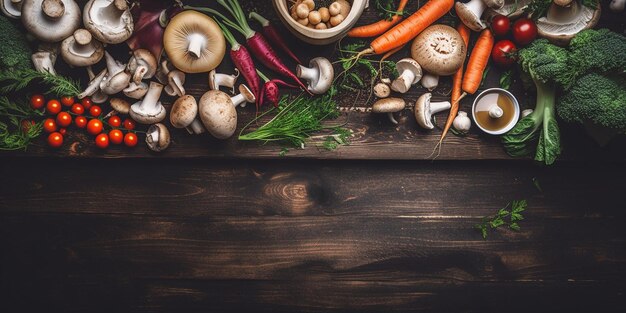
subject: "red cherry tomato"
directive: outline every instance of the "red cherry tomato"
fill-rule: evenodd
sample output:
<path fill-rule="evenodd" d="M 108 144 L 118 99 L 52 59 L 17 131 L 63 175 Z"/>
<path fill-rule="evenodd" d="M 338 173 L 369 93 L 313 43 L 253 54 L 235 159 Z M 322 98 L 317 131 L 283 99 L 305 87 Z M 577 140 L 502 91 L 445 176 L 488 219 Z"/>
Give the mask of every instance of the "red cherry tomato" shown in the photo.
<path fill-rule="evenodd" d="M 514 23 L 512 32 L 515 42 L 519 45 L 523 46 L 528 44 L 532 42 L 537 36 L 537 27 L 535 23 L 530 19 L 524 18 L 520 18 Z"/>
<path fill-rule="evenodd" d="M 491 21 L 491 27 L 493 32 L 495 36 L 499 37 L 503 37 L 509 32 L 510 28 L 510 21 L 508 17 L 503 15 L 497 14 L 499 15 L 494 16 Z"/>
<path fill-rule="evenodd" d="M 136 124 L 132 119 L 125 119 L 123 123 L 123 127 L 128 130 L 133 130 L 135 128 Z"/>
<path fill-rule="evenodd" d="M 31 120 L 24 120 L 22 121 L 21 122 L 21 128 L 23 133 L 28 133 L 31 128 L 36 124 L 35 121 Z"/>
<path fill-rule="evenodd" d="M 43 128 L 45 132 L 50 133 L 57 131 L 57 125 L 55 120 L 51 118 L 49 118 L 45 120 L 43 124 Z"/>
<path fill-rule="evenodd" d="M 77 115 L 81 115 L 84 114 L 85 110 L 83 106 L 84 105 L 82 105 L 78 103 L 74 103 L 71 108 L 71 112 Z"/>
<path fill-rule="evenodd" d="M 30 101 L 31 107 L 36 110 L 43 108 L 45 104 L 45 100 L 44 96 L 39 94 L 34 94 L 36 95 L 32 95 Z"/>
<path fill-rule="evenodd" d="M 138 141 L 136 134 L 132 133 L 127 133 L 124 137 L 124 144 L 128 147 L 134 147 L 137 145 Z"/>
<path fill-rule="evenodd" d="M 57 100 L 50 100 L 47 102 L 46 109 L 46 110 L 49 114 L 54 115 L 58 114 L 62 109 L 61 103 Z"/>
<path fill-rule="evenodd" d="M 66 96 L 61 98 L 61 103 L 65 106 L 72 106 L 74 103 L 74 98 L 72 97 Z"/>
<path fill-rule="evenodd" d="M 113 127 L 120 127 L 122 122 L 120 117 L 113 115 L 115 116 L 111 116 L 108 120 L 108 124 Z"/>
<path fill-rule="evenodd" d="M 47 141 L 49 146 L 55 148 L 61 147 L 63 143 L 63 136 L 61 133 L 57 132 L 54 132 L 48 135 Z"/>
<path fill-rule="evenodd" d="M 97 136 L 95 140 L 96 146 L 102 149 L 104 149 L 108 147 L 109 145 L 109 138 L 107 134 L 102 133 Z"/>
<path fill-rule="evenodd" d="M 81 100 L 81 103 L 85 109 L 90 109 L 91 105 L 92 107 L 92 102 L 90 98 L 86 97 Z"/>
<path fill-rule="evenodd" d="M 60 134 L 64 136 L 65 136 L 67 131 L 66 128 L 60 128 L 59 131 Z"/>
<path fill-rule="evenodd" d="M 92 119 L 88 122 L 87 127 L 87 132 L 92 135 L 97 135 L 101 133 L 103 129 L 103 125 L 101 121 L 97 119 Z"/>
<path fill-rule="evenodd" d="M 87 118 L 83 116 L 79 116 L 75 118 L 74 121 L 77 128 L 81 128 L 81 129 L 86 127 L 87 123 Z"/>
<path fill-rule="evenodd" d="M 109 132 L 109 138 L 111 143 L 116 144 L 120 144 L 122 143 L 124 139 L 124 135 L 122 131 L 118 129 L 114 129 Z"/>
<path fill-rule="evenodd" d="M 100 107 L 101 106 L 93 105 L 89 108 L 89 111 L 90 115 L 94 117 L 99 117 L 97 116 L 101 115 L 102 111 Z"/>
<path fill-rule="evenodd" d="M 505 68 L 511 66 L 515 62 L 515 58 L 514 54 L 517 50 L 515 44 L 509 40 L 499 40 L 494 46 L 491 54 L 492 58 L 496 64 L 500 66 Z"/>
<path fill-rule="evenodd" d="M 72 119 L 71 115 L 67 112 L 61 112 L 57 115 L 56 120 L 57 124 L 61 127 L 67 127 L 72 124 Z"/>

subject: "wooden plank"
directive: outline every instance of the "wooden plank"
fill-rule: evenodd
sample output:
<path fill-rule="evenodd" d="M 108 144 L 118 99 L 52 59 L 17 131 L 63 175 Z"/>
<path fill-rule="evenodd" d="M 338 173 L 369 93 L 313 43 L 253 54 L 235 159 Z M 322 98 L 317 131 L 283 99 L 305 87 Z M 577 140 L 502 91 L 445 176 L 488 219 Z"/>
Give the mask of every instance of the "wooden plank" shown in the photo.
<path fill-rule="evenodd" d="M 106 310 L 170 311 L 174 310 L 213 311 L 390 311 L 481 311 L 503 309 L 510 311 L 571 309 L 605 311 L 624 305 L 624 275 L 626 268 L 624 215 L 620 193 L 625 168 L 600 165 L 585 167 L 559 166 L 547 169 L 508 162 L 356 162 L 264 161 L 236 162 L 192 160 L 183 163 L 164 160 L 55 160 L 23 166 L 18 159 L 2 163 L 0 202 L 1 295 L 7 295 L 5 305 L 17 304 L 24 308 L 55 308 L 65 311 Z M 491 214 L 511 199 L 528 199 L 529 207 L 520 232 L 496 231 L 485 241 L 473 227 L 485 215 Z M 544 193 L 539 193 L 531 180 L 536 177 Z"/>
<path fill-rule="evenodd" d="M 345 114 L 332 124 L 343 124 L 354 133 L 349 146 L 341 147 L 335 151 L 326 151 L 319 147 L 324 138 L 320 138 L 305 149 L 291 149 L 285 157 L 324 159 L 396 159 L 417 160 L 430 159 L 440 136 L 440 130 L 424 131 L 419 128 L 413 118 L 411 107 L 418 97 L 426 91 L 419 85 L 403 96 L 408 104 L 406 110 L 397 115 L 401 124 L 396 127 L 382 117 L 360 112 Z M 215 140 L 209 135 L 191 136 L 184 131 L 170 127 L 174 144 L 163 154 L 153 154 L 142 144 L 134 149 L 112 147 L 105 151 L 96 148 L 91 137 L 78 130 L 70 129 L 66 144 L 59 150 L 48 149 L 43 138 L 27 151 L 7 153 L 16 156 L 36 156 L 116 158 L 126 157 L 199 158 L 278 158 L 283 147 L 276 144 L 262 144 L 241 142 L 234 138 L 224 141 Z M 498 138 L 483 134 L 475 126 L 468 137 L 462 138 L 449 135 L 437 159 L 446 160 L 469 159 L 510 159 L 503 150 Z M 606 155 L 610 158 L 624 160 L 626 139 L 618 140 L 605 149 L 600 149 L 580 130 L 570 130 L 562 123 L 565 150 L 563 158 L 585 159 L 591 156 Z M 352 107 L 367 108 L 373 103 L 373 99 L 368 99 L 367 90 L 361 90 L 357 97 L 355 92 L 342 92 L 337 97 L 339 105 L 344 108 Z M 333 60 L 337 59 L 338 53 L 335 46 L 313 47 L 294 43 L 295 48 L 305 61 L 315 56 L 325 56 Z M 206 74 L 188 75 L 186 86 L 187 92 L 198 98 L 207 90 Z M 515 80 L 510 89 L 519 99 L 524 108 L 533 108 L 534 96 L 523 91 L 520 81 Z M 624 21 L 606 9 L 600 26 L 608 26 L 619 32 L 624 30 Z M 499 86 L 499 78 L 503 71 L 492 65 L 481 90 Z M 271 18 L 277 18 L 270 5 L 259 5 L 255 2 L 242 1 L 247 11 L 255 10 Z M 446 100 L 450 92 L 450 79 L 444 76 L 434 94 L 435 100 Z M 239 130 L 256 115 L 254 108 L 250 106 L 239 110 Z M 127 50 L 122 44 L 108 48 L 119 60 L 127 59 Z M 378 18 L 374 10 L 368 10 L 361 19 L 359 23 L 368 23 Z M 219 71 L 231 73 L 234 65 L 226 57 Z M 59 72 L 85 76 L 82 72 L 65 68 L 61 64 Z M 440 23 L 455 24 L 456 20 L 452 13 L 441 19 Z M 473 98 L 469 97 L 462 102 L 462 110 L 470 111 Z M 409 56 L 409 51 L 403 51 L 394 56 L 395 60 Z M 445 113 L 438 116 L 438 124 L 442 126 L 446 117 Z M 412 2 L 408 10 L 413 12 L 420 2 Z M 163 102 L 169 105 L 174 99 L 164 95 Z M 206 5 L 204 1 L 189 1 L 189 4 Z M 294 63 L 287 59 L 288 66 L 296 68 Z M 355 42 L 346 38 L 343 43 Z M 279 21 L 274 20 L 277 26 L 282 26 Z M 145 137 L 140 133 L 140 141 Z"/>

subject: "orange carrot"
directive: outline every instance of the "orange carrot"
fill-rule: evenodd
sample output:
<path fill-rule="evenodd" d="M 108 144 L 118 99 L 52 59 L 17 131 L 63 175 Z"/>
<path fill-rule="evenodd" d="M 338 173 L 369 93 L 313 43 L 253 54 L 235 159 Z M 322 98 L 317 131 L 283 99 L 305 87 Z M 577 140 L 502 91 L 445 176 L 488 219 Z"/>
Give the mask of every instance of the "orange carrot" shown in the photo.
<path fill-rule="evenodd" d="M 402 14 L 408 0 L 401 0 L 398 6 L 397 15 L 394 15 L 391 20 L 384 19 L 374 23 L 354 28 L 348 32 L 348 37 L 358 38 L 371 37 L 377 36 L 381 34 L 398 23 L 402 18 Z"/>
<path fill-rule="evenodd" d="M 382 54 L 405 44 L 414 38 L 425 29 L 447 13 L 454 6 L 454 0 L 430 0 L 417 11 L 413 14 L 386 32 L 371 43 L 369 48 L 359 53 L 358 58 L 362 55 L 374 53 L 375 54 Z"/>
<path fill-rule="evenodd" d="M 440 139 L 439 143 L 440 145 L 447 134 L 458 112 L 459 108 L 459 99 L 461 95 L 461 88 L 464 68 L 462 63 L 462 65 L 453 76 L 453 80 L 451 96 L 451 101 L 452 105 L 444 128 Z M 469 43 L 470 30 L 465 24 L 461 22 L 458 26 L 457 29 L 467 48 Z"/>
<path fill-rule="evenodd" d="M 477 40 L 471 53 L 463 79 L 462 86 L 463 94 L 452 104 L 456 104 L 468 94 L 474 94 L 480 86 L 483 74 L 489 60 L 494 44 L 494 38 L 490 30 L 488 29 L 483 30 Z"/>

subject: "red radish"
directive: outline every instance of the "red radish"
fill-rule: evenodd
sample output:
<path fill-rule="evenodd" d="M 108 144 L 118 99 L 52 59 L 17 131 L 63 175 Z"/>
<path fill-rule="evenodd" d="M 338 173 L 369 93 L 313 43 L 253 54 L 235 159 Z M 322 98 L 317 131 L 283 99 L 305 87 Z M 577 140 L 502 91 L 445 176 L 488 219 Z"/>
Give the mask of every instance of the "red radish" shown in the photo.
<path fill-rule="evenodd" d="M 312 95 L 312 94 L 307 88 L 305 84 L 301 82 L 293 72 L 289 70 L 285 64 L 281 61 L 271 46 L 260 33 L 258 33 L 251 29 L 246 19 L 245 14 L 237 0 L 228 0 L 229 4 L 226 3 L 226 0 L 215 0 L 221 5 L 226 8 L 235 19 L 236 24 L 227 20 L 223 22 L 239 32 L 246 37 L 248 47 L 250 50 L 258 59 L 265 66 L 281 75 L 290 79 L 297 83 L 303 90 Z"/>
<path fill-rule="evenodd" d="M 260 91 L 260 79 L 257 73 L 252 57 L 246 48 L 238 43 L 231 32 L 222 23 L 218 21 L 218 23 L 223 33 L 226 40 L 231 44 L 230 57 L 237 68 L 242 74 L 252 92 L 255 96 L 256 100 L 256 107 L 257 111 L 262 103 L 258 100 L 263 97 Z"/>
<path fill-rule="evenodd" d="M 259 102 L 262 106 L 266 102 L 277 108 L 280 98 L 279 85 L 286 87 L 293 88 L 298 88 L 297 86 L 289 84 L 279 79 L 273 79 L 271 80 L 261 72 L 257 70 L 258 75 L 263 79 L 265 83 L 261 92 L 261 98 Z"/>
<path fill-rule="evenodd" d="M 259 14 L 255 12 L 251 12 L 249 15 L 250 18 L 256 20 L 261 24 L 262 28 L 262 32 L 265 37 L 273 44 L 281 50 L 288 55 L 295 61 L 299 64 L 301 64 L 299 59 L 291 50 L 288 46 L 286 42 L 279 32 L 269 21 Z"/>

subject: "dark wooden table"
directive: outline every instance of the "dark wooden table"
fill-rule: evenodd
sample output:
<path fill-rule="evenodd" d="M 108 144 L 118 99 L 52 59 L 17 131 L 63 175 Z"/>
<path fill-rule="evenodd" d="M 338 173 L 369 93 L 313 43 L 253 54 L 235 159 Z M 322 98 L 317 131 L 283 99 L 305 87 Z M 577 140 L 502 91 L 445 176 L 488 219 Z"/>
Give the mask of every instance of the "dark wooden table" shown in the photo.
<path fill-rule="evenodd" d="M 281 146 L 214 140 L 207 135 L 191 137 L 181 130 L 172 130 L 173 145 L 163 154 L 153 154 L 141 146 L 131 150 L 115 147 L 101 152 L 89 142 L 93 139 L 74 131 L 61 150 L 49 150 L 41 140 L 27 151 L 0 154 L 0 312 L 58 311 L 103 312 L 142 311 L 179 312 L 295 312 L 486 311 L 551 312 L 556 311 L 589 312 L 622 311 L 626 306 L 626 214 L 624 210 L 625 145 L 622 138 L 600 149 L 580 130 L 563 125 L 564 155 L 554 167 L 542 167 L 524 159 L 511 159 L 503 152 L 499 140 L 473 130 L 467 138 L 449 136 L 437 161 L 428 159 L 440 133 L 418 130 L 409 109 L 400 114 L 400 126 L 394 127 L 384 118 L 354 111 L 340 117 L 354 133 L 350 145 L 328 152 L 313 144 L 280 157 Z M 495 231 L 485 241 L 473 226 L 514 199 L 527 199 L 529 206 L 519 232 Z M 623 33 L 624 19 L 606 10 L 601 24 Z M 203 75 L 195 75 L 187 86 L 190 93 L 199 97 L 206 89 Z M 335 47 L 299 47 L 303 55 L 334 55 Z M 365 107 L 370 104 L 343 93 L 338 99 L 343 107 Z M 533 99 L 515 82 L 512 88 L 525 107 L 532 107 Z M 496 87 L 501 70 L 492 68 L 484 87 Z M 247 5 L 274 17 L 267 0 Z M 240 125 L 254 116 L 253 108 L 239 109 Z M 450 86 L 446 78 L 435 97 L 443 99 Z M 412 103 L 424 91 L 418 88 L 405 97 Z M 363 16 L 364 23 L 376 17 L 370 11 Z M 221 68 L 226 71 L 233 67 L 226 62 Z M 462 103 L 467 111 L 472 98 Z M 453 17 L 447 16 L 441 21 L 449 23 Z"/>

